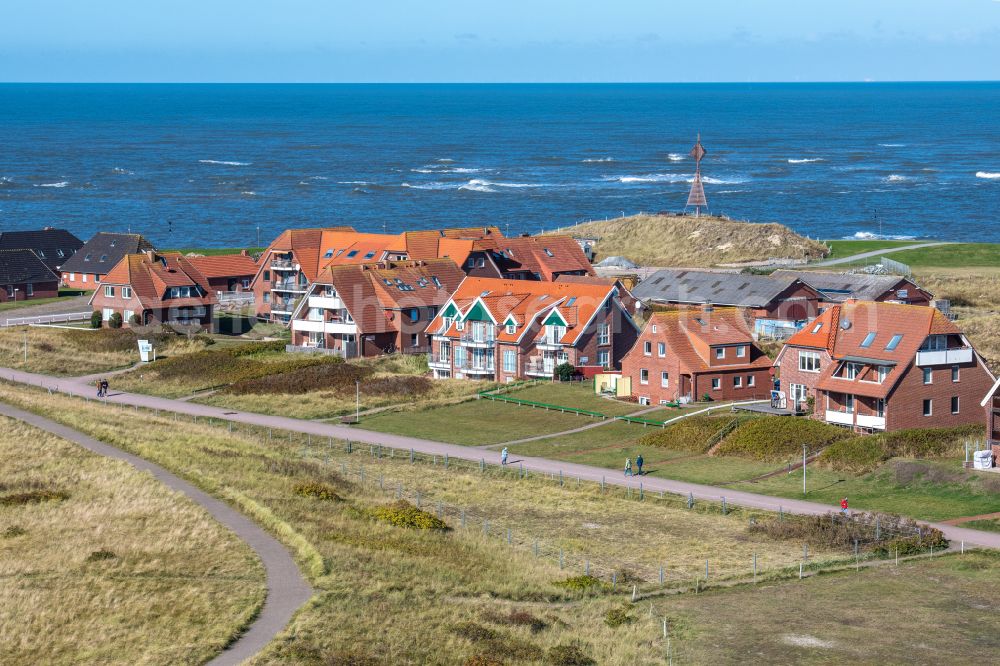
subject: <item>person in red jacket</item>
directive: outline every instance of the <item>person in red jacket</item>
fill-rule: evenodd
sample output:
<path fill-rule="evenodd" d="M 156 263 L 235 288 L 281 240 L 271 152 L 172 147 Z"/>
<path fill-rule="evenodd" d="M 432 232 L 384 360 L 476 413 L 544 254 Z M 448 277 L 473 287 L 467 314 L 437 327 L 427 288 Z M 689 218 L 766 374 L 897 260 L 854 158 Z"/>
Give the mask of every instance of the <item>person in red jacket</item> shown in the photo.
<path fill-rule="evenodd" d="M 840 504 L 841 508 L 841 513 L 845 515 L 849 515 L 848 510 L 848 500 L 846 497 L 841 500 Z"/>

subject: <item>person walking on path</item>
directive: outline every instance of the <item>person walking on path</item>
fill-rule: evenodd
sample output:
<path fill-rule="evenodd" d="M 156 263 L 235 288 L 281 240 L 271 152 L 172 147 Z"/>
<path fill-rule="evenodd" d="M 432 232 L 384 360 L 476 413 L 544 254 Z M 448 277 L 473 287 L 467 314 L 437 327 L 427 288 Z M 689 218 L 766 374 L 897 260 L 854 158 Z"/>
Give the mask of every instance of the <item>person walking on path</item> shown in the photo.
<path fill-rule="evenodd" d="M 847 516 L 849 515 L 848 506 L 848 500 L 845 496 L 840 502 L 841 511 L 840 511 L 843 515 Z"/>
<path fill-rule="evenodd" d="M 637 456 L 636 460 L 637 474 L 642 476 L 642 469 L 644 461 L 641 454 Z"/>
<path fill-rule="evenodd" d="M 109 383 L 107 379 L 101 379 L 101 387 L 102 397 L 106 398 L 108 394 Z"/>
<path fill-rule="evenodd" d="M 101 379 L 97 381 L 97 397 L 100 398 L 104 397 L 104 381 L 105 380 Z"/>
<path fill-rule="evenodd" d="M 625 463 L 624 474 L 627 477 L 632 476 L 632 463 L 631 458 L 627 458 Z"/>
<path fill-rule="evenodd" d="M 508 462 L 508 448 L 504 447 L 501 452 L 501 461 L 502 465 L 506 466 Z"/>

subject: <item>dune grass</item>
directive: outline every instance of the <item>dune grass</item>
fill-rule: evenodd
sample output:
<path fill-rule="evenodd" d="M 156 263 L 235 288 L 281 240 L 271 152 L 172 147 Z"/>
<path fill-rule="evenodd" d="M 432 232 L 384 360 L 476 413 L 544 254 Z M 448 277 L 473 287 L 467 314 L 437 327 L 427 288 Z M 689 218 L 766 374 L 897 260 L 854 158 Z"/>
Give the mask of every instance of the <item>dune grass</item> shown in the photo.
<path fill-rule="evenodd" d="M 72 329 L 41 327 L 14 327 L 0 329 L 0 366 L 60 376 L 71 376 L 102 372 L 125 368 L 139 362 L 139 356 L 136 335 L 127 329 Z M 208 339 L 201 336 L 191 338 L 165 333 L 157 342 L 157 354 L 163 356 L 180 355 L 204 349 Z M 24 346 L 27 339 L 27 362 L 25 362 Z"/>
<path fill-rule="evenodd" d="M 66 499 L 23 504 L 0 502 L 0 663 L 13 664 L 130 663 L 137 664 L 205 662 L 219 651 L 256 613 L 264 598 L 264 571 L 250 549 L 200 508 L 125 463 L 102 458 L 64 440 L 0 416 L 0 499 L 39 491 Z"/>
<path fill-rule="evenodd" d="M 758 224 L 736 221 L 710 216 L 640 215 L 577 225 L 566 231 L 576 236 L 597 238 L 596 249 L 599 260 L 611 256 L 624 256 L 641 265 L 664 266 L 709 266 L 724 263 L 763 261 L 773 258 L 817 259 L 825 256 L 827 250 L 823 244 L 798 235 L 786 226 L 774 223 Z"/>

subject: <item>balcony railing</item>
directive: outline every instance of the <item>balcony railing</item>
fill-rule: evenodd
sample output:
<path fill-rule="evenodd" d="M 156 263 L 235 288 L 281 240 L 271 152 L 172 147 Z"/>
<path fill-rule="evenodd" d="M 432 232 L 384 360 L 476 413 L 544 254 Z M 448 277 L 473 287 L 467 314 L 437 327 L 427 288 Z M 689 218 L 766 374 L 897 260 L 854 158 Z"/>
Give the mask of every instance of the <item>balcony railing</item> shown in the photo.
<path fill-rule="evenodd" d="M 867 414 L 858 414 L 856 424 L 860 427 L 883 430 L 885 429 L 886 420 L 884 416 L 879 416 Z"/>
<path fill-rule="evenodd" d="M 286 345 L 286 352 L 305 353 L 319 353 L 332 356 L 339 356 L 343 358 L 352 358 L 356 356 L 356 347 L 355 343 L 349 343 L 343 347 L 337 348 L 326 348 L 320 343 L 305 342 L 303 345 L 294 345 L 290 344 Z"/>
<path fill-rule="evenodd" d="M 431 354 L 428 359 L 428 364 L 432 367 L 438 367 L 451 368 L 451 359 L 450 355 Z"/>
<path fill-rule="evenodd" d="M 276 281 L 272 283 L 272 290 L 279 291 L 306 292 L 308 285 L 298 283 L 296 280 L 283 280 L 281 281 Z"/>
<path fill-rule="evenodd" d="M 971 347 L 962 347 L 953 349 L 930 351 L 917 351 L 916 364 L 920 366 L 945 365 L 969 363 L 973 360 L 973 351 Z"/>
<path fill-rule="evenodd" d="M 533 362 L 527 362 L 524 367 L 524 371 L 526 375 L 539 376 L 550 376 L 554 374 L 555 370 L 555 363 Z"/>
<path fill-rule="evenodd" d="M 488 332 L 481 333 L 471 332 L 463 333 L 460 339 L 462 344 L 466 346 L 478 346 L 489 347 L 495 345 L 495 334 Z"/>
<path fill-rule="evenodd" d="M 841 411 L 837 410 L 831 410 L 827 409 L 825 413 L 825 418 L 827 422 L 836 424 L 854 426 L 854 412 Z"/>
<path fill-rule="evenodd" d="M 540 348 L 562 348 L 563 346 L 559 338 L 552 336 L 544 336 L 536 341 L 536 346 Z"/>
<path fill-rule="evenodd" d="M 286 259 L 282 258 L 272 257 L 271 266 L 272 269 L 283 270 L 295 269 L 295 266 L 291 259 Z"/>

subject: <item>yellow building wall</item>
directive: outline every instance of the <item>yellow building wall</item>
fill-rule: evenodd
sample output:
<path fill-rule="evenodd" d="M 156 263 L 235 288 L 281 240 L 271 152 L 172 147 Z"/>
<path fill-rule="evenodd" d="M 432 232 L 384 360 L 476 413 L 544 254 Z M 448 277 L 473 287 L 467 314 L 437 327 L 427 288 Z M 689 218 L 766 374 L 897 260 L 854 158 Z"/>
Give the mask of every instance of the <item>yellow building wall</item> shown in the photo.
<path fill-rule="evenodd" d="M 615 393 L 616 397 L 627 397 L 631 395 L 631 377 L 626 377 L 616 373 L 612 373 L 594 375 L 594 390 L 595 394 L 602 394 L 608 391 L 613 385 L 615 388 Z"/>

